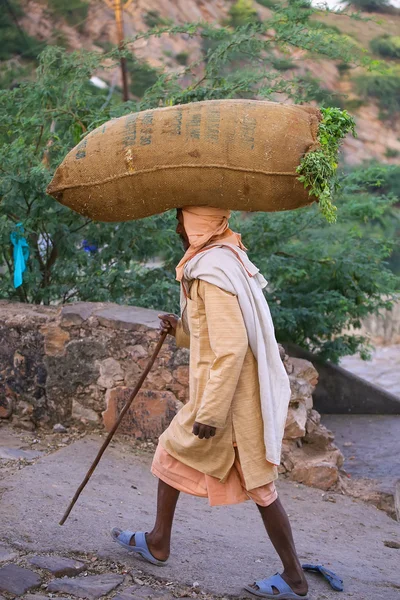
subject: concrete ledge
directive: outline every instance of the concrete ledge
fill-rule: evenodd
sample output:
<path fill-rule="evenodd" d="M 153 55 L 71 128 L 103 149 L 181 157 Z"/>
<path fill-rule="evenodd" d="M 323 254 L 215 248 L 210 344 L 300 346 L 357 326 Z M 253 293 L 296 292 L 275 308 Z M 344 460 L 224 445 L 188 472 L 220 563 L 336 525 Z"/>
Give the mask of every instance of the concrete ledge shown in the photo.
<path fill-rule="evenodd" d="M 79 326 L 86 322 L 91 317 L 96 317 L 101 326 L 118 329 L 134 331 L 143 326 L 153 329 L 158 329 L 159 325 L 158 312 L 154 310 L 139 307 L 135 307 L 106 303 L 88 303 L 80 302 L 63 306 L 61 310 L 61 325 L 64 327 Z"/>
<path fill-rule="evenodd" d="M 315 355 L 293 344 L 285 344 L 286 351 L 292 356 L 303 358 L 313 363 L 319 372 L 319 382 L 313 394 L 314 406 L 319 412 L 329 414 L 343 414 L 347 413 L 360 414 L 400 414 L 400 398 L 370 383 L 341 367 L 328 362 L 324 362 Z"/>
<path fill-rule="evenodd" d="M 153 329 L 157 329 L 159 326 L 158 312 L 153 310 L 149 309 L 119 305 L 109 305 L 105 308 L 94 312 L 95 315 L 98 319 L 100 324 L 104 326 L 111 326 L 116 329 L 132 330 L 136 330 L 138 327 L 143 326 Z"/>

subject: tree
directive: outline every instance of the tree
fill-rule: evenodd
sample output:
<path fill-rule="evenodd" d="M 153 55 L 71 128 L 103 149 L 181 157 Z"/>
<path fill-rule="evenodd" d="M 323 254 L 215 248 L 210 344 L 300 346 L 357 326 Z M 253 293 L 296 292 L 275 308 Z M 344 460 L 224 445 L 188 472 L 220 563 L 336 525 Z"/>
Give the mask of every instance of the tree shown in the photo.
<path fill-rule="evenodd" d="M 350 3 L 353 7 L 359 10 L 369 12 L 386 12 L 391 9 L 391 5 L 390 0 L 351 0 Z"/>
<path fill-rule="evenodd" d="M 343 177 L 341 193 L 337 200 L 338 210 L 338 222 L 334 227 L 326 222 L 315 207 L 291 213 L 261 214 L 241 221 L 239 226 L 250 254 L 270 282 L 266 295 L 273 317 L 278 340 L 296 343 L 336 362 L 341 356 L 359 351 L 366 357 L 368 353 L 368 342 L 360 336 L 342 333 L 350 327 L 357 329 L 361 326 L 361 319 L 373 312 L 391 305 L 390 296 L 398 287 L 398 280 L 387 266 L 387 262 L 398 242 L 397 236 L 400 230 L 399 218 L 391 206 L 399 199 L 392 192 L 384 193 L 384 182 L 392 167 L 376 166 L 372 170 L 363 166 Z M 371 189 L 371 182 L 377 187 Z"/>
<path fill-rule="evenodd" d="M 239 27 L 255 21 L 258 19 L 257 12 L 254 7 L 252 0 L 236 0 L 230 8 L 229 12 L 230 18 L 229 24 L 233 27 Z"/>
<path fill-rule="evenodd" d="M 174 267 L 181 255 L 181 248 L 173 233 L 175 216 L 168 214 L 130 223 L 105 224 L 88 221 L 58 204 L 44 192 L 54 170 L 68 151 L 89 131 L 111 118 L 137 110 L 215 98 L 251 97 L 301 101 L 309 100 L 309 89 L 296 74 L 284 74 L 274 66 L 275 57 L 292 46 L 350 64 L 365 64 L 369 58 L 335 34 L 308 25 L 314 10 L 303 0 L 277 6 L 268 22 L 248 24 L 235 30 L 201 25 L 167 26 L 137 35 L 136 39 L 159 35 L 186 34 L 208 40 L 208 50 L 203 60 L 187 66 L 178 73 L 162 73 L 138 102 L 121 103 L 118 97 L 89 84 L 92 73 L 116 64 L 120 56 L 118 49 L 104 54 L 83 52 L 67 53 L 62 49 L 48 48 L 41 56 L 36 77 L 0 94 L 0 298 L 47 304 L 75 300 L 120 302 L 178 311 L 178 288 L 174 279 Z M 331 228 L 325 223 L 316 207 L 288 214 L 257 215 L 240 220 L 239 224 L 254 259 L 273 283 L 268 295 L 280 339 L 290 339 L 335 360 L 341 355 L 363 349 L 364 341 L 354 336 L 341 336 L 342 328 L 358 323 L 363 315 L 389 304 L 381 297 L 392 293 L 397 284 L 385 264 L 392 246 L 391 238 L 375 224 L 390 208 L 393 198 L 372 196 L 361 181 L 358 190 L 341 196 L 338 226 Z M 10 236 L 21 221 L 24 227 L 31 254 L 22 287 L 14 289 L 12 282 L 13 269 Z M 371 237 L 365 222 L 374 232 L 373 250 L 364 242 Z M 158 258 L 161 266 L 149 269 L 148 260 Z M 273 29 L 274 36 L 266 36 Z"/>
<path fill-rule="evenodd" d="M 22 55 L 28 59 L 34 58 L 39 50 L 43 48 L 44 44 L 39 43 L 38 40 L 30 36 L 19 26 L 18 21 L 22 14 L 20 3 L 16 0 L 8 0 L 2 3 L 2 7 L 0 13 L 0 37 L 1 41 L 0 52 L 0 61 L 8 60 L 16 55 Z"/>

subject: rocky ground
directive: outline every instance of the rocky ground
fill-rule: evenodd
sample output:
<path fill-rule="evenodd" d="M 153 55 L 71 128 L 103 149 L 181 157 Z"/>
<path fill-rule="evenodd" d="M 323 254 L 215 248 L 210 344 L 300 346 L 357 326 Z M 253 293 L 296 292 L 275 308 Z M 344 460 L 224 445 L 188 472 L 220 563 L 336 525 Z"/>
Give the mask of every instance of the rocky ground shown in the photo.
<path fill-rule="evenodd" d="M 345 458 L 344 464 L 347 475 L 341 479 L 343 489 L 347 494 L 364 500 L 385 511 L 394 518 L 400 519 L 400 415 L 355 415 L 323 415 L 322 421 L 334 433 L 336 443 L 343 453 Z M 396 496 L 397 498 L 397 515 L 396 512 Z"/>
<path fill-rule="evenodd" d="M 168 565 L 160 569 L 127 554 L 112 542 L 109 533 L 112 526 L 148 530 L 153 521 L 156 481 L 149 473 L 152 447 L 138 446 L 124 438 L 117 440 L 107 452 L 66 524 L 62 528 L 57 524 L 104 438 L 102 433 L 83 434 L 78 431 L 48 435 L 15 431 L 4 424 L 0 429 L 0 496 L 1 500 L 0 549 L 0 595 L 7 599 L 18 598 L 37 600 L 52 598 L 114 598 L 118 600 L 166 600 L 185 597 L 223 598 L 243 596 L 242 584 L 278 571 L 279 563 L 270 544 L 265 538 L 258 515 L 251 503 L 211 509 L 204 500 L 183 496 L 178 505 L 171 559 Z M 345 593 L 337 597 L 355 600 L 400 599 L 400 525 L 376 508 L 338 493 L 325 492 L 282 480 L 279 484 L 279 493 L 290 515 L 302 561 L 322 563 L 337 572 L 345 580 Z M 333 600 L 337 595 L 324 580 L 309 576 L 313 600 Z"/>

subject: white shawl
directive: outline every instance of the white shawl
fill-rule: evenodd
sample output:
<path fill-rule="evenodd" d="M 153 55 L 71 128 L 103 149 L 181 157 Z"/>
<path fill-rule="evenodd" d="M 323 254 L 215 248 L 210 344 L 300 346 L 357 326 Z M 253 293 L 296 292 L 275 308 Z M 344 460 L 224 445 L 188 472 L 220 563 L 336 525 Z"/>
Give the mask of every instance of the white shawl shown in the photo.
<path fill-rule="evenodd" d="M 270 311 L 262 290 L 268 283 L 255 266 L 248 258 L 246 253 L 235 246 L 228 245 L 222 246 L 215 245 L 206 251 L 196 255 L 185 265 L 183 285 L 190 287 L 191 282 L 196 279 L 203 280 L 237 296 L 244 320 L 251 349 L 258 363 L 259 386 L 264 429 L 264 440 L 267 460 L 276 465 L 280 464 L 282 442 L 291 392 L 289 379 L 280 356 Z"/>

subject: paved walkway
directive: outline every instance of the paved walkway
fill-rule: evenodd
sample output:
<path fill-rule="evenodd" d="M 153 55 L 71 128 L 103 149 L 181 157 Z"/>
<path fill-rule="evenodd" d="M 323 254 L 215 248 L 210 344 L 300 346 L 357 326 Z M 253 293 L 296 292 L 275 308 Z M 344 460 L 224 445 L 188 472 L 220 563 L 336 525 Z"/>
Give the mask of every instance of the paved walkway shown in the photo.
<path fill-rule="evenodd" d="M 362 361 L 358 355 L 344 357 L 340 363 L 341 366 L 362 378 L 400 397 L 400 344 L 390 346 L 376 347 L 372 354 L 372 359 L 369 361 Z"/>
<path fill-rule="evenodd" d="M 93 435 L 77 441 L 50 454 L 34 459 L 4 459 L 6 474 L 0 482 L 1 511 L 0 538 L 7 547 L 5 565 L 16 564 L 29 570 L 36 579 L 32 589 L 43 584 L 40 594 L 64 592 L 63 597 L 109 598 L 117 591 L 116 600 L 144 599 L 150 596 L 172 600 L 172 589 L 175 597 L 240 595 L 243 584 L 276 572 L 281 566 L 264 534 L 259 515 L 251 503 L 230 507 L 209 508 L 205 500 L 182 496 L 178 505 L 170 564 L 162 568 L 155 567 L 127 554 L 112 542 L 108 533 L 113 526 L 147 530 L 152 526 L 157 482 L 148 471 L 152 455 L 135 452 L 130 444 L 118 441 L 109 449 L 66 524 L 61 528 L 58 523 L 69 501 L 95 455 L 103 438 Z M 339 598 L 357 600 L 400 600 L 400 526 L 385 514 L 371 506 L 344 496 L 328 494 L 281 480 L 278 491 L 291 518 L 301 559 L 308 562 L 322 562 L 345 578 L 346 592 Z M 55 575 L 29 562 L 30 558 L 47 554 L 81 560 L 86 568 L 70 585 L 54 582 Z M 334 600 L 340 597 L 322 580 L 310 575 L 312 600 Z M 83 581 L 85 577 L 100 576 L 104 579 Z M 21 468 L 9 467 L 16 460 Z"/>
<path fill-rule="evenodd" d="M 323 415 L 323 422 L 335 435 L 335 442 L 341 449 L 345 457 L 345 469 L 352 477 L 373 479 L 382 482 L 388 489 L 393 489 L 395 484 L 400 478 L 400 415 Z"/>

